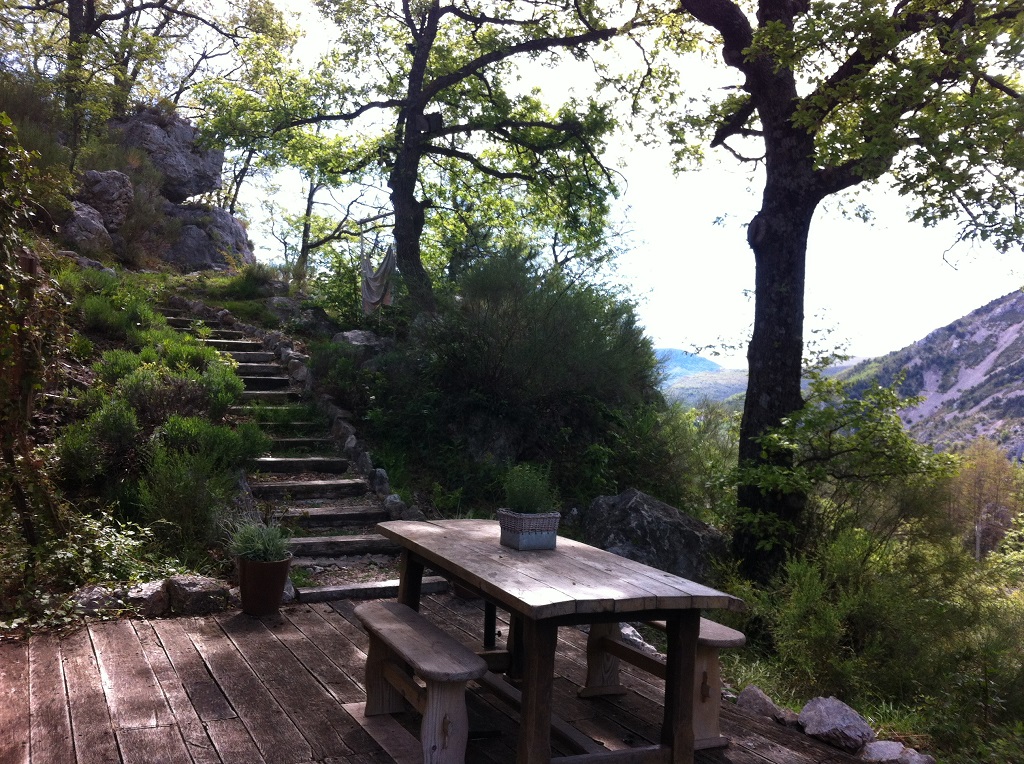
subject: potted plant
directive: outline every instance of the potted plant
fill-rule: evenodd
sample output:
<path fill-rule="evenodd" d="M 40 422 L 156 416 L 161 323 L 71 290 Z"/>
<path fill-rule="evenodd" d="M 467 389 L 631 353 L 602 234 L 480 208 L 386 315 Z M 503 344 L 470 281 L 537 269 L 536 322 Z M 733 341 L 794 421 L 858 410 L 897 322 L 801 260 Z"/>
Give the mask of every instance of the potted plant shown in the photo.
<path fill-rule="evenodd" d="M 292 556 L 288 548 L 289 535 L 278 525 L 270 525 L 256 521 L 245 521 L 236 526 L 230 538 L 229 551 L 236 559 L 239 576 L 240 595 L 243 613 L 258 616 L 273 614 L 280 607 L 287 581 Z"/>
<path fill-rule="evenodd" d="M 500 544 L 519 550 L 534 550 L 551 549 L 555 547 L 560 514 L 556 509 L 557 498 L 550 485 L 549 474 L 547 469 L 524 463 L 512 467 L 506 474 L 504 480 L 506 507 L 497 509 L 497 514 L 501 533 Z"/>

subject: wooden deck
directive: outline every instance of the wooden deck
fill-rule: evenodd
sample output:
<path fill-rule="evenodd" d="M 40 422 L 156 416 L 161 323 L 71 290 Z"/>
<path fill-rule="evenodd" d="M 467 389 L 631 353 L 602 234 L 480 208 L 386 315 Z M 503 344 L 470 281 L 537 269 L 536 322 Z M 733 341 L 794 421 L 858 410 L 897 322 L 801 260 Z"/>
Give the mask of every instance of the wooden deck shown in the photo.
<path fill-rule="evenodd" d="M 205 618 L 97 622 L 62 640 L 44 634 L 25 642 L 0 642 L 0 764 L 124 763 L 129 764 L 296 764 L 310 761 L 325 764 L 395 764 L 395 759 L 381 748 L 342 706 L 363 701 L 362 670 L 367 642 L 348 601 L 286 607 L 274 618 L 254 619 L 233 611 Z M 579 700 L 575 694 L 585 675 L 585 634 L 566 627 L 559 631 L 554 704 L 556 713 L 582 735 L 610 749 L 623 749 L 656 741 L 661 714 L 661 683 L 624 665 L 621 680 L 632 691 L 622 697 Z M 697 753 L 699 764 L 851 764 L 858 760 L 725 703 L 721 727 L 733 742 L 728 748 Z M 472 729 L 467 764 L 510 764 L 515 761 L 517 710 L 486 686 L 473 683 L 468 701 Z M 434 621 L 474 646 L 481 643 L 482 606 L 443 595 L 424 598 L 422 610 Z M 398 720 L 413 731 L 418 722 L 410 712 Z M 558 737 L 554 736 L 556 754 L 574 753 Z"/>

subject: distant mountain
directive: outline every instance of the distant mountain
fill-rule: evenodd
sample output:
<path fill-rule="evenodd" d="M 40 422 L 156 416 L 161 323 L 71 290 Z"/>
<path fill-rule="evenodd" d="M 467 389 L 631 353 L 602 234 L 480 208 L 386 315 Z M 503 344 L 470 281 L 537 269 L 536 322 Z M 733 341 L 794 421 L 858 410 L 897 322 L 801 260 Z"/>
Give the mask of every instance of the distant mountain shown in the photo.
<path fill-rule="evenodd" d="M 705 400 L 721 402 L 744 393 L 747 385 L 747 370 L 724 369 L 720 368 L 714 371 L 700 372 L 679 378 L 672 384 L 663 386 L 662 390 L 668 400 L 673 402 L 677 401 L 687 406 L 695 406 Z"/>
<path fill-rule="evenodd" d="M 656 349 L 655 353 L 663 365 L 663 369 L 666 378 L 663 386 L 668 387 L 680 379 L 698 373 L 716 371 L 721 368 L 719 364 L 695 354 L 679 349 Z"/>
<path fill-rule="evenodd" d="M 993 437 L 1017 459 L 1024 455 L 1024 293 L 1016 291 L 994 301 L 905 348 L 882 357 L 861 362 L 844 375 L 857 389 L 872 383 L 891 384 L 901 372 L 906 375 L 900 389 L 903 395 L 923 396 L 924 402 L 903 414 L 909 432 L 919 440 L 947 450 L 979 436 Z"/>

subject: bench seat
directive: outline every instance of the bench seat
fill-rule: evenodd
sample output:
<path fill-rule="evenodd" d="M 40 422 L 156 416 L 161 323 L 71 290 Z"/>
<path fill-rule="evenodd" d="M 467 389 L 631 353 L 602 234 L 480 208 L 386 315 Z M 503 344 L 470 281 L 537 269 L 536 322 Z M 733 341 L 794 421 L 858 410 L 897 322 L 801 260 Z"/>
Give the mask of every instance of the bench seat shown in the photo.
<path fill-rule="evenodd" d="M 407 606 L 394 602 L 368 602 L 355 607 L 355 613 L 365 627 L 370 639 L 366 668 L 366 702 L 363 714 L 368 716 L 405 711 L 404 698 L 423 715 L 420 737 L 424 764 L 463 764 L 468 736 L 468 719 L 465 702 L 465 688 L 468 681 L 482 677 L 488 668 L 481 657 Z M 416 682 L 413 676 L 421 678 L 425 687 Z"/>
<path fill-rule="evenodd" d="M 693 724 L 695 750 L 727 746 L 729 740 L 720 733 L 720 707 L 722 687 L 719 659 L 719 649 L 744 646 L 746 637 L 739 631 L 702 617 L 697 645 L 694 671 Z M 592 624 L 588 638 L 587 653 L 588 670 L 586 684 L 579 692 L 580 697 L 592 697 L 625 693 L 626 689 L 619 684 L 619 661 L 623 660 L 661 679 L 665 679 L 666 669 L 663 659 L 632 646 L 622 641 L 620 624 Z M 666 627 L 665 621 L 652 621 L 647 624 L 664 631 Z"/>

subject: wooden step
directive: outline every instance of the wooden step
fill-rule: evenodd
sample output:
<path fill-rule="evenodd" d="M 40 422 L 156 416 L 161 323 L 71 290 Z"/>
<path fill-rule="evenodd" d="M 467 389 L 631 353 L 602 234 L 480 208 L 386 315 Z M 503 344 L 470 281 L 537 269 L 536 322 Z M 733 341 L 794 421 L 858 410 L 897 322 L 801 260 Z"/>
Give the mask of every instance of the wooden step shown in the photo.
<path fill-rule="evenodd" d="M 250 352 L 257 352 L 262 351 L 263 345 L 261 341 L 257 340 L 217 339 L 201 340 L 206 344 L 217 349 L 234 353 L 239 351 Z"/>
<path fill-rule="evenodd" d="M 273 352 L 267 351 L 247 351 L 240 350 L 236 351 L 230 351 L 229 354 L 234 360 L 240 364 L 247 363 L 254 363 L 259 364 L 270 363 L 276 360 L 276 356 Z"/>
<path fill-rule="evenodd" d="M 367 505 L 352 507 L 287 507 L 282 514 L 282 519 L 299 526 L 306 527 L 324 527 L 371 526 L 389 519 L 388 513 L 379 505 Z"/>
<path fill-rule="evenodd" d="M 312 499 L 316 498 L 331 499 L 362 496 L 368 492 L 368 483 L 362 479 L 335 479 L 333 480 L 298 481 L 252 482 L 251 487 L 254 498 L 262 499 Z"/>
<path fill-rule="evenodd" d="M 180 311 L 176 311 L 177 315 L 170 315 L 164 313 L 168 325 L 173 328 L 180 329 L 187 329 L 192 327 L 192 325 L 199 319 L 194 319 L 180 315 Z"/>
<path fill-rule="evenodd" d="M 240 375 L 245 385 L 245 389 L 249 391 L 259 391 L 278 390 L 289 387 L 290 379 L 288 376 L 242 376 Z"/>
<path fill-rule="evenodd" d="M 176 318 L 182 315 L 183 311 L 179 309 L 166 307 L 158 307 L 157 310 L 158 312 L 168 318 Z"/>
<path fill-rule="evenodd" d="M 322 602 L 347 599 L 393 599 L 397 597 L 399 580 L 380 581 L 315 587 L 296 588 L 296 599 L 301 602 Z M 423 576 L 421 587 L 421 594 L 440 594 L 448 591 L 449 582 L 440 576 Z"/>
<path fill-rule="evenodd" d="M 298 437 L 273 437 L 271 448 L 271 453 L 286 451 L 329 451 L 338 449 L 338 443 L 330 438 Z M 304 423 L 312 426 L 317 423 Z"/>
<path fill-rule="evenodd" d="M 258 402 L 269 405 L 290 403 L 298 401 L 300 397 L 299 393 L 294 391 L 285 389 L 286 390 L 243 390 L 241 397 L 244 401 Z"/>
<path fill-rule="evenodd" d="M 397 554 L 401 549 L 398 544 L 376 533 L 341 536 L 321 536 L 294 538 L 289 542 L 289 547 L 294 557 L 331 557 L 354 556 L 369 554 Z"/>
<path fill-rule="evenodd" d="M 236 373 L 240 376 L 246 377 L 253 376 L 267 376 L 280 375 L 282 372 L 282 367 L 274 363 L 243 363 L 239 362 L 236 368 Z"/>
<path fill-rule="evenodd" d="M 343 458 L 330 456 L 303 456 L 301 457 L 261 457 L 254 460 L 253 470 L 259 472 L 282 473 L 318 472 L 337 474 L 342 474 L 349 470 L 349 461 Z"/>

